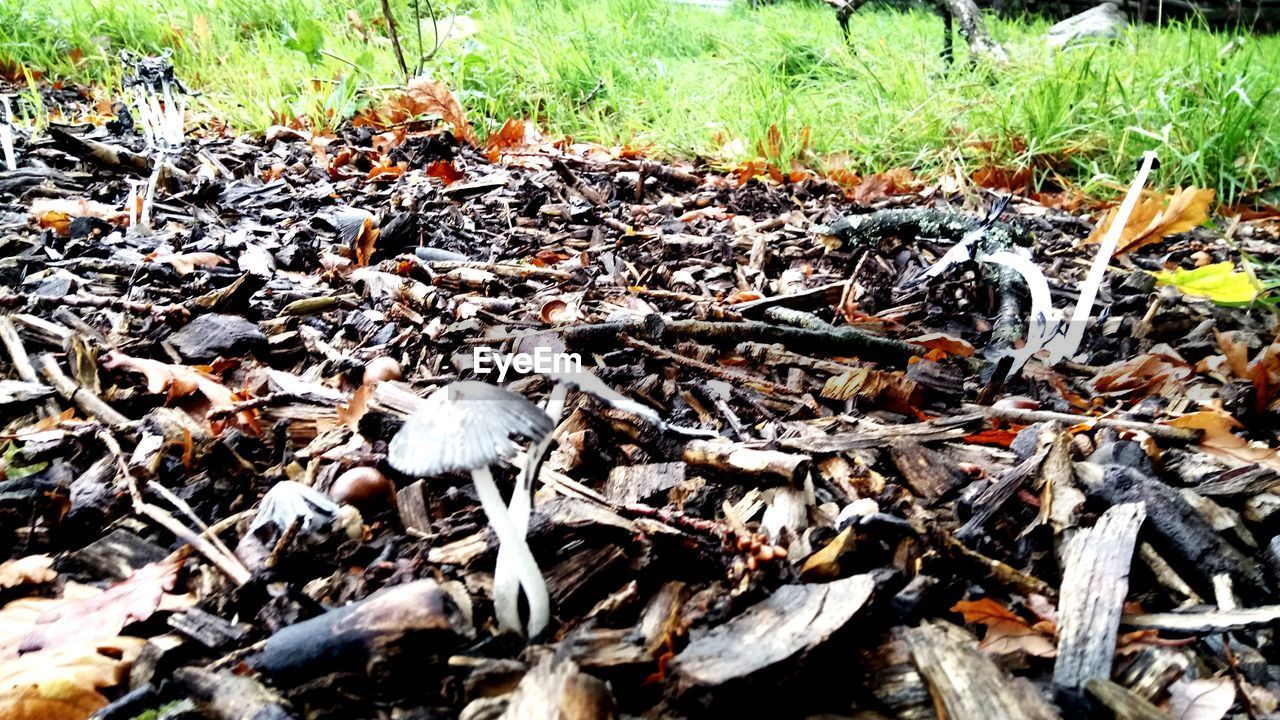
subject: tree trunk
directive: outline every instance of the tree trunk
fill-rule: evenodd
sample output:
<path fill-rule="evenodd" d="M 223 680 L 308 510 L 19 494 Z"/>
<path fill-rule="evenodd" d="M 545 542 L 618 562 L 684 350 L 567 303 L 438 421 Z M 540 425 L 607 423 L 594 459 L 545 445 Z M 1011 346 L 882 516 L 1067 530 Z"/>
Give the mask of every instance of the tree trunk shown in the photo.
<path fill-rule="evenodd" d="M 1003 47 L 993 40 L 987 30 L 974 0 L 941 0 L 942 12 L 952 14 L 958 22 L 961 34 L 965 39 L 973 56 L 986 58 L 1000 64 L 1008 63 L 1008 56 Z"/>

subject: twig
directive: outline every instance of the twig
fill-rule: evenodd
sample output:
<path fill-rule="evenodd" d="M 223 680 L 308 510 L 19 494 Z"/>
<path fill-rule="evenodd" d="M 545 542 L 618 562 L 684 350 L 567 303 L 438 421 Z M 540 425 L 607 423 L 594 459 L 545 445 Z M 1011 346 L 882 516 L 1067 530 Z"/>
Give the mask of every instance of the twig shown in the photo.
<path fill-rule="evenodd" d="M 1028 424 L 1040 422 L 1060 422 L 1070 425 L 1083 424 L 1100 427 L 1142 431 L 1154 437 L 1174 442 L 1195 444 L 1203 434 L 1200 430 L 1125 419 L 1103 418 L 1050 411 L 1028 410 L 984 406 L 973 404 L 965 404 L 963 409 L 987 416 Z"/>
<path fill-rule="evenodd" d="M 116 461 L 117 466 L 126 481 L 133 505 L 135 511 L 151 519 L 199 552 L 238 586 L 244 585 L 252 575 L 235 556 L 223 553 L 207 539 L 189 529 L 163 509 L 145 502 L 136 478 L 129 469 L 120 445 L 111 433 L 104 430 L 97 434 Z"/>
<path fill-rule="evenodd" d="M 795 395 L 788 388 L 769 381 L 755 378 L 693 359 L 640 340 L 627 336 L 623 336 L 623 342 L 626 346 L 641 350 L 652 357 L 673 362 L 679 365 L 691 368 L 728 382 L 751 387 L 767 394 L 788 396 Z"/>
<path fill-rule="evenodd" d="M 0 308 L 15 308 L 30 304 L 34 306 L 56 306 L 87 307 L 118 310 L 137 313 L 147 313 L 163 317 L 173 316 L 179 318 L 183 318 L 190 314 L 187 308 L 181 305 L 164 305 L 126 300 L 121 298 L 85 297 L 72 295 L 56 296 L 46 296 L 23 293 L 0 293 Z"/>
<path fill-rule="evenodd" d="M 31 362 L 21 338 L 9 316 L 0 316 L 0 339 L 9 354 L 14 370 L 21 379 L 27 382 L 43 384 Z M 55 400 L 46 399 L 42 406 L 46 413 L 50 416 L 55 416 L 59 414 L 59 407 Z"/>
<path fill-rule="evenodd" d="M 393 14 L 388 0 L 381 0 L 381 7 L 384 17 L 387 22 L 389 35 L 392 42 L 393 49 L 398 65 L 401 70 L 406 84 L 409 82 L 409 72 L 401 47 Z"/>
<path fill-rule="evenodd" d="M 132 421 L 117 411 L 91 391 L 82 387 L 72 379 L 64 374 L 51 354 L 45 354 L 40 357 L 41 372 L 55 391 L 67 401 L 75 405 L 88 414 L 101 420 L 114 429 L 125 430 L 129 428 Z"/>
<path fill-rule="evenodd" d="M 445 271 L 463 268 L 483 269 L 497 275 L 521 279 L 540 278 L 557 281 L 567 281 L 573 278 L 572 274 L 563 271 L 526 265 L 496 263 L 480 261 L 423 261 L 428 268 L 434 271 L 438 270 Z"/>

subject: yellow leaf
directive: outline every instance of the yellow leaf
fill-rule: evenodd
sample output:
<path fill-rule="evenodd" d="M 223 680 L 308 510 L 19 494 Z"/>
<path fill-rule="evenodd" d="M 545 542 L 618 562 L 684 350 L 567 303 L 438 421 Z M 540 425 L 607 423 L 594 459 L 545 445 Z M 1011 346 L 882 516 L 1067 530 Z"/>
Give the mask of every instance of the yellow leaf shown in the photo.
<path fill-rule="evenodd" d="M 1159 242 L 1168 236 L 1190 230 L 1208 221 L 1208 209 L 1214 198 L 1214 190 L 1191 187 L 1178 190 L 1166 198 L 1162 196 L 1146 197 L 1139 199 L 1123 230 L 1115 251 L 1116 255 L 1134 251 L 1146 245 Z M 1110 228 L 1118 212 L 1118 207 L 1110 210 L 1103 220 L 1098 224 L 1088 240 L 1092 242 L 1100 241 Z"/>
<path fill-rule="evenodd" d="M 1254 281 L 1247 273 L 1235 272 L 1233 262 L 1226 261 L 1191 270 L 1162 271 L 1154 274 L 1160 284 L 1175 286 L 1185 294 L 1207 297 L 1215 302 L 1225 304 L 1246 304 L 1253 301 L 1259 290 Z"/>

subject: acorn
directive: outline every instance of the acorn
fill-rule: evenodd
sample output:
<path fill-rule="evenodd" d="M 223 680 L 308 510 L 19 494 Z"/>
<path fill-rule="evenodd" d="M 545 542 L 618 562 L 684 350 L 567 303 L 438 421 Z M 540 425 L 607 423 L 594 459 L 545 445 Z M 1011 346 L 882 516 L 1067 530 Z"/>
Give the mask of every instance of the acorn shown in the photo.
<path fill-rule="evenodd" d="M 375 468 L 364 466 L 349 469 L 337 477 L 327 493 L 338 503 L 359 506 L 366 506 L 375 502 L 389 500 L 394 505 L 395 491 L 394 484 Z"/>
<path fill-rule="evenodd" d="M 399 380 L 403 377 L 401 365 L 391 357 L 381 356 L 372 359 L 366 364 L 364 372 L 364 384 L 370 384 L 384 381 Z"/>

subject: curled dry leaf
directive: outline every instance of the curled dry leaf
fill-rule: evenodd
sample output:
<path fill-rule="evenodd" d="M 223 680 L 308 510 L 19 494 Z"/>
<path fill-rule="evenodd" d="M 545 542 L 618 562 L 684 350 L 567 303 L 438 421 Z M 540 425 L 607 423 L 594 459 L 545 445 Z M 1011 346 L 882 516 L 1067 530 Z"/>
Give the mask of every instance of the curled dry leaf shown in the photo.
<path fill-rule="evenodd" d="M 1171 196 L 1148 196 L 1140 198 L 1125 226 L 1115 251 L 1116 255 L 1134 251 L 1146 245 L 1159 242 L 1168 236 L 1190 230 L 1206 222 L 1209 216 L 1208 209 L 1214 198 L 1214 191 L 1191 186 L 1174 192 Z M 1119 210 L 1118 206 L 1110 210 L 1088 238 L 1087 242 L 1098 242 L 1103 238 L 1113 222 Z"/>
<path fill-rule="evenodd" d="M 1213 409 L 1188 413 L 1166 423 L 1176 427 L 1203 430 L 1199 448 L 1208 453 L 1237 465 L 1241 464 L 1258 463 L 1280 471 L 1280 451 L 1266 447 L 1256 447 L 1234 433 L 1236 429 L 1243 427 L 1234 417 L 1224 411 Z"/>
<path fill-rule="evenodd" d="M 212 252 L 194 252 L 190 253 L 176 254 L 149 258 L 155 262 L 170 264 L 179 275 L 188 275 L 195 271 L 196 267 L 204 268 L 217 266 L 229 262 L 224 258 Z"/>
<path fill-rule="evenodd" d="M 428 164 L 425 171 L 427 175 L 439 179 L 446 187 L 454 183 L 464 179 L 465 173 L 458 169 L 454 163 L 448 160 L 435 160 Z"/>
<path fill-rule="evenodd" d="M 872 402 L 883 402 L 900 409 L 918 409 L 922 393 L 920 386 L 900 372 L 881 371 L 868 368 L 860 368 L 829 379 L 820 393 L 822 397 L 838 400 L 855 399 Z"/>
<path fill-rule="evenodd" d="M 975 354 L 975 348 L 968 341 L 943 333 L 934 332 L 907 339 L 907 342 L 924 347 L 929 350 L 938 350 L 947 355 L 959 357 L 969 357 Z"/>
<path fill-rule="evenodd" d="M 102 203 L 85 199 L 57 199 L 38 199 L 31 204 L 29 213 L 40 227 L 50 228 L 62 235 L 70 235 L 70 222 L 77 217 L 93 217 L 115 225 L 127 224 L 129 214 L 123 209 Z"/>
<path fill-rule="evenodd" d="M 1222 720 L 1230 710 L 1235 702 L 1236 691 L 1232 680 L 1226 677 L 1191 680 L 1181 679 L 1170 686 L 1167 713 L 1174 720 Z"/>
<path fill-rule="evenodd" d="M 53 558 L 47 555 L 31 555 L 0 563 L 0 588 L 11 588 L 28 584 L 41 584 L 49 582 L 57 577 L 57 572 L 53 570 Z"/>
<path fill-rule="evenodd" d="M 1090 381 L 1096 392 L 1112 395 L 1138 394 L 1143 395 L 1162 395 L 1166 389 L 1177 390 L 1194 374 L 1194 368 L 1170 349 L 1164 346 L 1165 353 L 1156 347 L 1149 353 L 1102 367 Z"/>
<path fill-rule="evenodd" d="M 418 77 L 409 81 L 406 91 L 392 97 L 382 106 L 365 113 L 353 120 L 355 126 L 391 127 L 427 115 L 435 115 L 451 126 L 456 137 L 473 146 L 479 146 L 478 139 L 459 102 L 444 83 L 423 77 Z"/>
<path fill-rule="evenodd" d="M 205 367 L 170 364 L 150 359 L 133 357 L 117 351 L 103 355 L 102 366 L 108 369 L 121 369 L 145 375 L 148 391 L 152 393 L 167 392 L 167 401 L 190 395 L 198 391 L 209 403 L 209 410 L 221 410 L 233 407 L 238 398 L 237 393 L 224 386 L 218 378 L 206 371 Z M 239 423 L 254 432 L 258 431 L 256 411 L 248 410 L 238 413 L 236 417 Z"/>
<path fill-rule="evenodd" d="M 960 601 L 950 609 L 963 615 L 965 622 L 984 625 L 987 629 L 979 648 L 994 654 L 1022 652 L 1039 657 L 1052 657 L 1056 655 L 1056 628 L 1053 623 L 1043 620 L 1033 624 L 995 600 L 987 597 L 976 601 Z"/>

